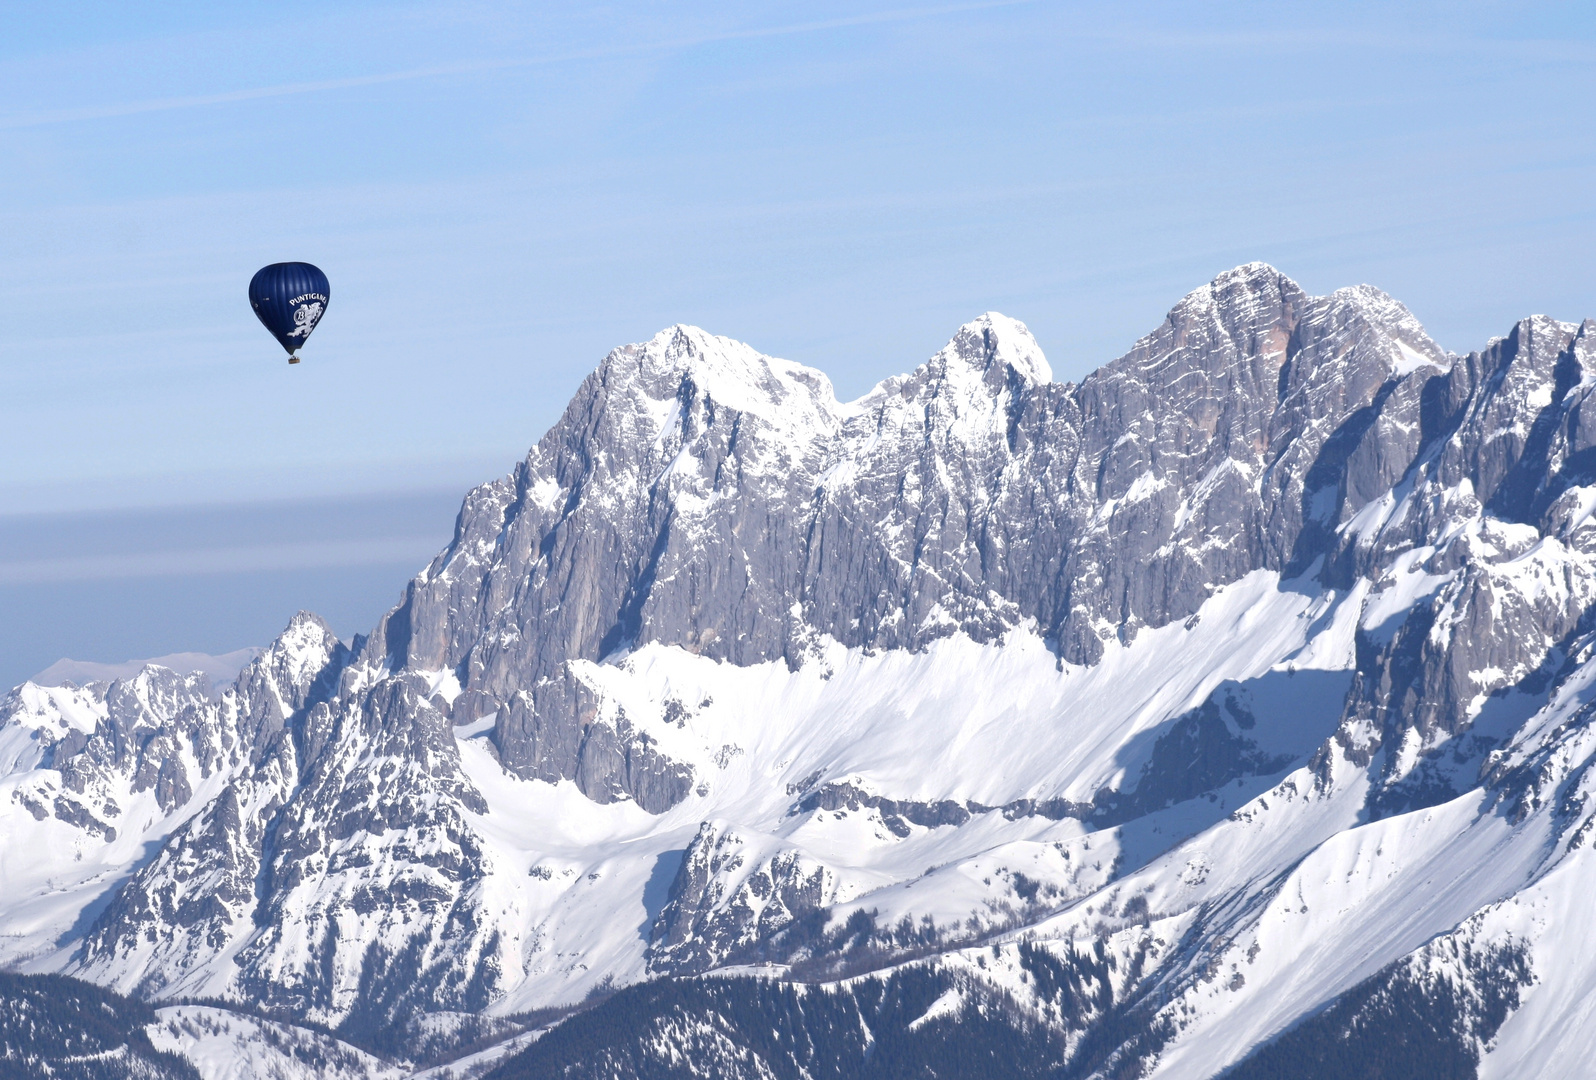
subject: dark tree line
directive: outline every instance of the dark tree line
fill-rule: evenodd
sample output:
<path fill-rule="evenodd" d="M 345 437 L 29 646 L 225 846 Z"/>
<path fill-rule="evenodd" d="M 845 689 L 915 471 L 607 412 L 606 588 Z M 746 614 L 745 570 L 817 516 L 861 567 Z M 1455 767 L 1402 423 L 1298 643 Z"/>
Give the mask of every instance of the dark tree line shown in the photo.
<path fill-rule="evenodd" d="M 57 975 L 20 975 L 0 973 L 0 1080 L 131 1080 L 201 1080 L 198 1072 L 184 1058 L 155 1050 L 144 1029 L 157 1019 L 151 1005 L 126 998 L 89 983 Z"/>
<path fill-rule="evenodd" d="M 1416 980 L 1404 964 L 1394 965 L 1342 995 L 1328 1008 L 1291 1029 L 1224 1074 L 1224 1080 L 1476 1080 L 1479 1062 L 1478 1041 L 1492 1038 L 1519 1001 L 1519 989 L 1530 981 L 1529 961 L 1522 950 L 1504 949 L 1492 954 L 1474 977 L 1477 996 L 1464 997 L 1449 980 Z"/>

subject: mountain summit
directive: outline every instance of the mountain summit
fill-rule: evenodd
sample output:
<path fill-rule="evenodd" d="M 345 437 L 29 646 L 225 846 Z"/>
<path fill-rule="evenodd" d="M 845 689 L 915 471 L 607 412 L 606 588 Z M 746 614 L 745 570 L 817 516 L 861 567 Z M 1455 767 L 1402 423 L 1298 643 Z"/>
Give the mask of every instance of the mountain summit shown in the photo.
<path fill-rule="evenodd" d="M 153 666 L 108 684 L 17 687 L 0 707 L 0 960 L 27 971 L 65 972 L 150 1001 L 203 997 L 318 1026 L 395 1060 L 437 1062 L 570 1015 L 503 1068 L 503 1076 L 866 1076 L 886 1061 L 979 1077 L 1001 1060 L 1020 1076 L 1306 1076 L 1408 1052 L 1455 1075 L 1577 1075 L 1596 1050 L 1578 1019 L 1596 974 L 1577 915 L 1596 883 L 1592 857 L 1596 563 L 1596 324 L 1526 318 L 1477 353 L 1446 354 L 1399 302 L 1365 285 L 1314 298 L 1272 267 L 1253 262 L 1194 290 L 1126 354 L 1076 383 L 1058 382 L 1025 325 L 993 312 L 964 325 L 928 363 L 843 404 L 822 373 L 683 325 L 610 353 L 515 471 L 467 494 L 452 539 L 368 637 L 345 643 L 304 612 L 215 700 L 202 680 Z"/>

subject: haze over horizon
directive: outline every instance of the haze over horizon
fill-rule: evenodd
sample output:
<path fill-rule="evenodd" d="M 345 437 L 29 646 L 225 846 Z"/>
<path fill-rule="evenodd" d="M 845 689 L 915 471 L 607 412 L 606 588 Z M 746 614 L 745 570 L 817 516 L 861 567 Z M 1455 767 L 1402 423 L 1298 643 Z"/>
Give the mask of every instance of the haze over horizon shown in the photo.
<path fill-rule="evenodd" d="M 300 605 L 323 611 L 343 634 L 366 629 L 447 533 L 463 490 L 504 472 L 553 421 L 579 382 L 610 349 L 683 321 L 827 371 L 844 399 L 924 361 L 962 321 L 996 308 L 1030 325 L 1060 379 L 1078 379 L 1155 327 L 1172 301 L 1228 266 L 1268 260 L 1316 294 L 1367 281 L 1403 301 L 1447 349 L 1476 349 L 1532 311 L 1572 320 L 1596 313 L 1593 13 L 1565 5 L 1285 6 L 1079 5 L 1021 2 L 905 7 L 708 5 L 687 13 L 639 3 L 580 13 L 501 3 L 373 5 L 331 12 L 304 4 L 12 10 L 0 17 L 1 289 L 13 314 L 0 331 L 0 603 L 13 613 L 0 637 L 6 685 L 67 654 L 88 661 L 259 644 Z M 290 370 L 243 300 L 253 270 L 280 258 L 316 261 L 332 278 L 332 303 L 299 368 Z M 159 557 L 116 563 L 131 528 Z"/>

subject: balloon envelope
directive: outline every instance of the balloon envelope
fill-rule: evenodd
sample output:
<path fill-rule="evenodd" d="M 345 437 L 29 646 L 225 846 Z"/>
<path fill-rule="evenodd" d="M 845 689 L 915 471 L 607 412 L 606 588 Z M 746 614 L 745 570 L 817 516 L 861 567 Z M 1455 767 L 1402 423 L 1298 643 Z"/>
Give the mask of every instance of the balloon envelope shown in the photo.
<path fill-rule="evenodd" d="M 305 343 L 326 310 L 331 290 L 326 275 L 316 266 L 301 261 L 267 265 L 255 274 L 249 286 L 249 296 L 252 307 L 264 326 L 283 346 L 290 356 Z"/>

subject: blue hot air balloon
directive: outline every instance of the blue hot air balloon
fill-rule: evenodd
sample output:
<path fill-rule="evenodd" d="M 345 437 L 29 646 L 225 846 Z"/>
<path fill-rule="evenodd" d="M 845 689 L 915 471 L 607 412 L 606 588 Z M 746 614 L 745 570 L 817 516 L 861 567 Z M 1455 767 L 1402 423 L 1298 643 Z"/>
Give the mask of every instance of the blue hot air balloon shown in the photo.
<path fill-rule="evenodd" d="M 325 311 L 329 300 L 330 288 L 326 275 L 316 266 L 301 262 L 269 264 L 255 274 L 249 286 L 249 298 L 254 311 L 264 326 L 288 351 L 290 364 L 300 363 L 296 352 L 306 342 Z"/>

